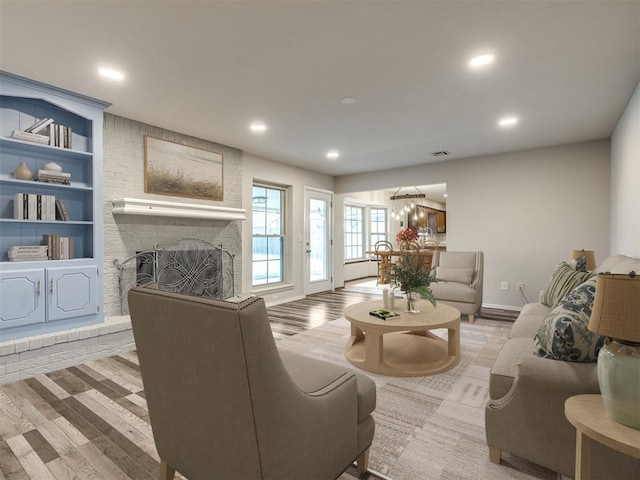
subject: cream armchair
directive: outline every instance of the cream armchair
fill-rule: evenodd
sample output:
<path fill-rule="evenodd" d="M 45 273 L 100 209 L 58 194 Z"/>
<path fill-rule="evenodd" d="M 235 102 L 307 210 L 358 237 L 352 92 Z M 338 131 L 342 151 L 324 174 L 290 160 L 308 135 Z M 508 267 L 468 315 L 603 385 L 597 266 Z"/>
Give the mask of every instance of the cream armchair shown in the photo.
<path fill-rule="evenodd" d="M 469 323 L 473 323 L 475 314 L 481 310 L 483 295 L 483 265 L 484 261 L 483 252 L 458 252 L 448 251 L 444 252 L 436 251 L 433 256 L 431 268 L 435 267 L 435 275 L 440 281 L 430 286 L 436 300 L 456 308 L 463 314 L 468 316 Z"/>
<path fill-rule="evenodd" d="M 368 452 L 374 433 L 374 421 L 371 415 L 376 403 L 376 383 L 364 375 L 339 366 L 291 353 L 278 351 L 272 335 L 263 298 L 253 297 L 237 303 L 167 292 L 148 287 L 134 287 L 128 294 L 129 306 L 154 439 L 161 461 L 160 479 L 173 479 L 176 470 L 189 479 L 335 479 L 356 459 L 359 471 L 366 472 Z"/>

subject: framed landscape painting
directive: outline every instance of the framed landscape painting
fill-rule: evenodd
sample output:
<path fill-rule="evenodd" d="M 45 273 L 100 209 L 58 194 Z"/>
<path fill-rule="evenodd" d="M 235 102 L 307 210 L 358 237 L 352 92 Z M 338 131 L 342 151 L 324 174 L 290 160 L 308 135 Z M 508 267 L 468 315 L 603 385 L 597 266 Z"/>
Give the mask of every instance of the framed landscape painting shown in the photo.
<path fill-rule="evenodd" d="M 223 155 L 219 153 L 188 146 L 149 136 L 145 136 L 145 173 L 144 171 L 145 192 L 158 194 L 196 198 L 219 201 L 223 201 Z"/>

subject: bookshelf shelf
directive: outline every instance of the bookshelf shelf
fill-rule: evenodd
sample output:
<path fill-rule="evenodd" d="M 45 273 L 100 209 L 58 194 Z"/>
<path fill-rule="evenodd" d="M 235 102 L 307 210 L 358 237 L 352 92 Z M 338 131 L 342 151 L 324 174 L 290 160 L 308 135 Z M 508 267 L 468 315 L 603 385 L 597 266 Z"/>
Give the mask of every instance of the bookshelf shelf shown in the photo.
<path fill-rule="evenodd" d="M 0 70 L 0 295 L 0 336 L 9 340 L 101 322 L 103 250 L 102 242 L 103 218 L 101 173 L 102 158 L 103 111 L 107 103 L 11 74 Z M 53 177 L 49 172 L 37 173 L 52 161 L 61 166 L 63 181 L 71 180 L 69 184 L 16 179 L 13 172 L 24 162 L 35 175 Z M 17 261 L 28 257 L 31 246 L 47 245 L 47 240 L 60 237 L 56 252 L 73 252 L 73 258 L 58 260 L 37 260 Z M 27 137 L 22 132 L 30 132 L 37 123 L 45 124 L 37 134 L 53 138 L 53 130 L 47 130 L 57 124 L 56 130 L 65 133 L 56 140 L 74 148 L 66 148 L 17 139 L 10 136 Z M 53 220 L 54 200 L 61 200 L 69 221 Z M 26 219 L 18 218 L 28 210 L 37 217 Z M 36 209 L 29 202 L 35 198 Z"/>
<path fill-rule="evenodd" d="M 10 223 L 33 224 L 43 225 L 46 224 L 52 224 L 57 226 L 72 225 L 91 225 L 95 222 L 89 221 L 77 221 L 71 220 L 67 221 L 53 220 L 39 220 L 17 219 L 9 219 L 1 218 L 0 223 Z"/>

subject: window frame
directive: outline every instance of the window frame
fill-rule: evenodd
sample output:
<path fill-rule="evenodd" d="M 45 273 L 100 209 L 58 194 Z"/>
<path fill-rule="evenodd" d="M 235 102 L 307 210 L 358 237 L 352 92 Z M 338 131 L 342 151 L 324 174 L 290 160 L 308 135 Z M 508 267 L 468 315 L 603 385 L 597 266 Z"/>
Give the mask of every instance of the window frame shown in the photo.
<path fill-rule="evenodd" d="M 343 248 L 344 262 L 346 263 L 360 261 L 366 259 L 366 239 L 365 230 L 367 226 L 366 217 L 366 206 L 353 203 L 344 203 L 343 220 L 343 233 L 344 243 Z M 351 209 L 360 211 L 360 231 L 347 230 L 347 209 Z M 355 245 L 356 248 L 361 247 L 361 256 L 347 256 L 347 250 L 353 250 L 354 244 L 351 241 L 354 235 L 359 236 L 359 243 Z"/>
<path fill-rule="evenodd" d="M 382 206 L 368 206 L 369 228 L 369 246 L 368 250 L 373 250 L 377 241 L 383 240 L 388 241 L 389 235 L 389 208 Z M 373 232 L 373 210 L 379 210 L 383 212 L 384 216 L 383 225 L 384 223 L 384 229 L 383 233 Z M 374 237 L 375 235 L 377 238 L 374 242 Z M 382 223 L 377 221 L 374 223 Z"/>
<path fill-rule="evenodd" d="M 251 211 L 252 215 L 251 250 L 251 285 L 252 289 L 268 288 L 282 285 L 286 282 L 288 262 L 287 259 L 287 234 L 288 230 L 287 223 L 287 187 L 279 185 L 264 182 L 254 181 L 252 184 L 252 204 Z M 256 212 L 253 201 L 254 195 L 254 191 L 255 187 L 270 190 L 278 191 L 280 195 L 280 207 L 279 214 L 280 232 L 277 234 L 270 233 L 256 234 L 254 222 Z M 269 243 L 269 239 L 280 238 L 280 256 L 279 261 L 280 274 L 277 281 L 269 281 L 269 262 L 274 260 L 269 260 L 269 250 L 267 246 L 266 259 L 256 260 L 254 257 L 254 243 L 256 238 L 266 238 Z M 255 272 L 255 264 L 265 262 L 267 266 L 266 282 L 256 283 Z M 264 212 L 266 225 L 267 208 L 265 208 Z"/>

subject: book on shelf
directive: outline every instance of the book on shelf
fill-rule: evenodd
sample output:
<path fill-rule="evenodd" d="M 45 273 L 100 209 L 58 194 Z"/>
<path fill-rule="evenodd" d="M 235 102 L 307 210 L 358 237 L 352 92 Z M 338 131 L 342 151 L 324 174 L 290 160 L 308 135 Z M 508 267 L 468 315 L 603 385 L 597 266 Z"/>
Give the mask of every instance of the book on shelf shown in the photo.
<path fill-rule="evenodd" d="M 51 183 L 56 183 L 69 185 L 70 183 L 71 174 L 66 172 L 58 172 L 46 170 L 38 170 L 34 176 L 34 180 L 42 182 Z"/>
<path fill-rule="evenodd" d="M 49 145 L 68 149 L 72 148 L 72 129 L 67 126 L 53 123 L 49 125 Z"/>
<path fill-rule="evenodd" d="M 62 237 L 56 234 L 51 235 L 43 235 L 43 241 L 47 244 L 43 246 L 48 249 L 47 250 L 46 254 L 49 260 L 53 260 L 74 259 L 74 239 L 71 237 Z"/>
<path fill-rule="evenodd" d="M 23 130 L 23 132 L 32 133 L 37 133 L 45 128 L 54 122 L 54 119 L 50 118 L 44 118 L 27 128 Z"/>
<path fill-rule="evenodd" d="M 55 200 L 56 212 L 56 219 L 63 221 L 69 221 L 70 219 L 66 206 L 63 200 L 57 199 Z"/>
<path fill-rule="evenodd" d="M 41 144 L 48 145 L 50 141 L 49 136 L 14 130 L 11 135 L 11 138 L 24 141 Z"/>
<path fill-rule="evenodd" d="M 7 250 L 8 258 L 12 261 L 31 261 L 48 260 L 48 246 L 30 246 L 15 246 L 9 247 L 8 252 Z"/>
<path fill-rule="evenodd" d="M 14 196 L 14 219 L 23 220 L 37 220 L 52 221 L 56 219 L 56 215 L 55 196 L 51 195 L 36 194 L 16 193 Z"/>
<path fill-rule="evenodd" d="M 39 169 L 36 174 L 36 175 L 41 176 L 46 176 L 54 178 L 70 179 L 71 175 L 71 174 L 67 172 Z"/>
<path fill-rule="evenodd" d="M 24 195 L 26 194 L 20 193 L 15 193 L 14 196 L 14 219 L 24 220 Z"/>

